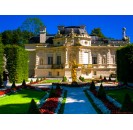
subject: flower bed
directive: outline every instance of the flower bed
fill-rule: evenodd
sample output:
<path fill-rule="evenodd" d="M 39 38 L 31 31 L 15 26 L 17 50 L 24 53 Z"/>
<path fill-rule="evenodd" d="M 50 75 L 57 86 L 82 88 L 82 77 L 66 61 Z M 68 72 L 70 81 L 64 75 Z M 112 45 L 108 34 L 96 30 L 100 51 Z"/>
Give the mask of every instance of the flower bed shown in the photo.
<path fill-rule="evenodd" d="M 113 113 L 111 114 L 116 113 L 120 113 L 121 104 L 120 104 L 112 98 L 109 96 L 108 96 L 105 98 L 100 98 L 102 99 L 98 98 L 97 93 L 97 91 L 95 90 L 91 91 L 88 91 L 88 93 L 92 99 L 93 101 L 97 106 L 103 113 Z"/>
<path fill-rule="evenodd" d="M 55 88 L 57 89 L 50 90 L 55 92 L 53 93 L 51 92 L 49 96 L 49 98 L 47 98 L 43 105 L 42 105 L 40 109 L 39 109 L 42 114 L 51 114 L 58 113 L 58 111 L 61 105 L 60 104 L 61 100 L 62 101 L 61 97 L 62 97 L 63 90 L 61 89 Z"/>

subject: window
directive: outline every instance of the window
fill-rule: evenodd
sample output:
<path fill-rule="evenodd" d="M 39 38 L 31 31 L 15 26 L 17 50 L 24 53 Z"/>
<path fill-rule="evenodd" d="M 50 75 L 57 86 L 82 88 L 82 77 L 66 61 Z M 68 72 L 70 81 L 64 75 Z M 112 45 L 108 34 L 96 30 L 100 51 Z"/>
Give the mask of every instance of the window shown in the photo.
<path fill-rule="evenodd" d="M 40 58 L 40 65 L 43 65 L 43 60 L 44 59 Z"/>
<path fill-rule="evenodd" d="M 49 72 L 49 76 L 52 76 L 52 72 Z"/>
<path fill-rule="evenodd" d="M 53 63 L 53 57 L 50 57 L 49 55 L 48 60 L 48 65 L 54 64 Z"/>
<path fill-rule="evenodd" d="M 94 75 L 96 75 L 96 71 L 94 71 Z"/>
<path fill-rule="evenodd" d="M 92 64 L 97 64 L 97 57 L 92 57 Z"/>
<path fill-rule="evenodd" d="M 57 76 L 61 75 L 59 74 L 61 73 L 57 72 Z"/>
<path fill-rule="evenodd" d="M 61 63 L 61 56 L 57 56 L 57 65 L 60 65 Z"/>

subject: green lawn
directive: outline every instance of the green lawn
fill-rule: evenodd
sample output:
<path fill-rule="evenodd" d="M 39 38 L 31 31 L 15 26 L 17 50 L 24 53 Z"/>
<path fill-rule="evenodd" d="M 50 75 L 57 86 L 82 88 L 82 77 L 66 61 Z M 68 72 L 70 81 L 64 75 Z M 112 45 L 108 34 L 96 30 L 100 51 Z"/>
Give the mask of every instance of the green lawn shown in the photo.
<path fill-rule="evenodd" d="M 56 83 L 61 82 L 61 80 L 55 79 L 51 80 L 53 79 L 47 79 L 41 82 L 42 83 Z"/>
<path fill-rule="evenodd" d="M 124 97 L 126 93 L 128 93 L 132 99 L 133 102 L 133 90 L 131 89 L 123 88 L 125 89 L 115 90 L 107 90 L 106 93 L 110 96 L 117 100 L 118 102 L 123 103 Z"/>
<path fill-rule="evenodd" d="M 22 90 L 17 93 L 9 95 L 2 97 L 0 97 L 0 114 L 26 114 L 28 110 L 29 106 L 29 102 L 30 103 L 32 98 L 36 101 L 34 102 L 38 102 L 46 93 L 44 91 L 28 90 L 22 89 L 24 90 Z"/>

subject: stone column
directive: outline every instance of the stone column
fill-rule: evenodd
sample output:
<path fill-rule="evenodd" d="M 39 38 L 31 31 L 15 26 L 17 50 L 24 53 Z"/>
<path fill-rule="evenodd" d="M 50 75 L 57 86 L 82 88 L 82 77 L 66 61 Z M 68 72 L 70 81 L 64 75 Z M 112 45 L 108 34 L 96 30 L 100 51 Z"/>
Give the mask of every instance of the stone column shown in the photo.
<path fill-rule="evenodd" d="M 101 57 L 100 53 L 98 53 L 97 57 L 98 58 L 97 63 L 97 64 L 101 64 Z"/>
<path fill-rule="evenodd" d="M 110 64 L 110 57 L 111 59 L 110 49 L 108 49 L 107 56 L 107 64 Z"/>
<path fill-rule="evenodd" d="M 66 48 L 65 51 L 65 64 L 68 64 L 68 48 Z"/>
<path fill-rule="evenodd" d="M 88 55 L 89 60 L 88 58 L 88 64 L 92 64 L 92 54 L 90 49 L 88 52 L 89 57 Z"/>

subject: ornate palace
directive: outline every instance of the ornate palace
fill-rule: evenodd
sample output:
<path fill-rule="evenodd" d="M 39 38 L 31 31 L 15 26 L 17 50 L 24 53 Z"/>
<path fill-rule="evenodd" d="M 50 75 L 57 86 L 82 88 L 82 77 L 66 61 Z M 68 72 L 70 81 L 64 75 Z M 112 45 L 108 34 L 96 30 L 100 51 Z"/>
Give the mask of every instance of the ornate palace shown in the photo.
<path fill-rule="evenodd" d="M 40 30 L 40 35 L 33 37 L 29 40 L 29 44 L 25 44 L 25 48 L 29 53 L 29 76 L 32 77 L 49 77 L 54 78 L 52 77 L 59 78 L 65 76 L 68 78 L 72 77 L 71 76 L 72 62 L 76 62 L 76 69 L 77 77 L 82 76 L 86 78 L 94 78 L 98 77 L 103 76 L 109 77 L 110 74 L 115 74 L 116 72 L 116 50 L 121 46 L 125 46 L 123 45 L 129 44 L 129 37 L 126 36 L 126 30 L 127 29 L 123 28 L 123 36 L 121 40 L 107 39 L 101 38 L 97 36 L 93 36 L 88 34 L 85 28 L 85 26 L 67 26 L 69 27 L 62 26 L 58 26 L 58 33 L 55 35 L 50 35 L 46 33 L 46 27 L 41 27 Z"/>

